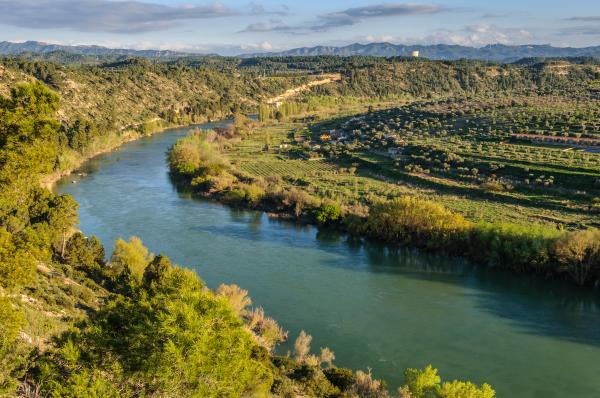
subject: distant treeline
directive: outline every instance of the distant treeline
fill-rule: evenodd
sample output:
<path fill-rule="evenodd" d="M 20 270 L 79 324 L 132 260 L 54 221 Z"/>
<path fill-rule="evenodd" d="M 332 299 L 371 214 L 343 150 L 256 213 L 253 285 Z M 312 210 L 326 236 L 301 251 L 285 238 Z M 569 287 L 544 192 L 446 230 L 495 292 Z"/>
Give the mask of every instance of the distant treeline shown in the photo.
<path fill-rule="evenodd" d="M 4 72 L 0 76 L 0 92 L 8 93 L 8 87 L 20 81 L 38 79 L 62 95 L 61 118 L 69 124 L 80 118 L 94 124 L 101 133 L 143 125 L 146 121 L 161 118 L 165 123 L 184 124 L 227 116 L 237 112 L 257 113 L 259 105 L 289 89 L 303 84 L 324 72 L 340 72 L 343 79 L 339 82 L 316 87 L 300 96 L 299 100 L 313 96 L 343 96 L 377 98 L 411 98 L 492 96 L 568 94 L 582 98 L 598 97 L 599 65 L 591 60 L 527 62 L 511 65 L 477 61 L 430 61 L 422 59 L 359 57 L 284 57 L 243 59 L 219 57 L 193 57 L 164 62 L 158 62 L 140 58 L 131 58 L 96 65 L 76 64 L 64 64 L 13 57 L 0 59 L 0 65 Z"/>

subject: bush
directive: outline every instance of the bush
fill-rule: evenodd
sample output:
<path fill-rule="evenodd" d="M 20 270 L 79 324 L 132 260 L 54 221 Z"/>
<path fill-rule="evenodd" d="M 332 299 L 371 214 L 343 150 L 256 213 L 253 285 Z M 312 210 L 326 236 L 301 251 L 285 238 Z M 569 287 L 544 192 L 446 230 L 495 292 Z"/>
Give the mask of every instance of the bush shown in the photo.
<path fill-rule="evenodd" d="M 557 239 L 553 246 L 552 251 L 554 256 L 561 266 L 561 270 L 567 273 L 580 285 L 584 285 L 593 273 L 598 274 L 600 271 L 600 230 L 594 229 L 583 231 L 569 232 Z"/>
<path fill-rule="evenodd" d="M 342 212 L 339 204 L 335 202 L 328 202 L 321 205 L 316 212 L 315 217 L 317 221 L 320 225 L 324 225 L 331 224 L 340 220 Z"/>
<path fill-rule="evenodd" d="M 460 215 L 451 212 L 439 204 L 426 200 L 409 196 L 405 196 L 394 200 L 378 204 L 371 207 L 369 215 L 361 231 L 371 237 L 391 242 L 408 243 L 427 248 L 450 249 L 457 247 L 463 241 L 472 225 Z"/>
<path fill-rule="evenodd" d="M 338 387 L 341 391 L 345 391 L 351 388 L 351 387 L 355 382 L 355 378 L 353 373 L 351 369 L 341 368 L 332 367 L 324 370 L 325 375 L 332 385 Z"/>
<path fill-rule="evenodd" d="M 476 260 L 515 269 L 521 271 L 528 269 L 535 269 L 540 270 L 549 265 L 551 244 L 558 235 L 558 231 L 545 227 L 532 225 L 527 227 L 518 225 L 503 223 L 496 224 L 478 224 L 472 231 L 469 244 L 469 255 Z"/>

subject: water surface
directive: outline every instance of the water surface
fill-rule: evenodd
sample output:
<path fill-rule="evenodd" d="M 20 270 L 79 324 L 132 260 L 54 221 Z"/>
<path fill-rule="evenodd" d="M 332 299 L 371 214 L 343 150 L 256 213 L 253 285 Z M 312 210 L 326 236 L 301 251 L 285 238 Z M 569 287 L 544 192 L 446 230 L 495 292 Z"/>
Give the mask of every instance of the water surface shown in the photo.
<path fill-rule="evenodd" d="M 600 397 L 600 304 L 597 292 L 495 270 L 475 269 L 461 260 L 365 243 L 329 232 L 319 232 L 316 228 L 275 221 L 260 213 L 235 210 L 213 203 L 194 199 L 177 191 L 169 179 L 164 153 L 179 138 L 187 134 L 188 129 L 174 129 L 126 145 L 115 151 L 87 162 L 82 169 L 88 175 L 67 177 L 58 184 L 57 191 L 72 194 L 80 204 L 81 228 L 87 235 L 97 235 L 109 249 L 118 237 L 138 236 L 156 253 L 164 253 L 176 262 L 194 268 L 211 288 L 223 283 L 235 283 L 249 290 L 255 305 L 261 306 L 295 337 L 302 328 L 313 335 L 313 348 L 328 346 L 335 351 L 337 365 L 356 369 L 370 367 L 376 377 L 384 378 L 394 387 L 401 383 L 403 368 L 434 364 L 445 379 L 459 378 L 491 383 L 500 397 L 523 398 L 581 398 Z"/>

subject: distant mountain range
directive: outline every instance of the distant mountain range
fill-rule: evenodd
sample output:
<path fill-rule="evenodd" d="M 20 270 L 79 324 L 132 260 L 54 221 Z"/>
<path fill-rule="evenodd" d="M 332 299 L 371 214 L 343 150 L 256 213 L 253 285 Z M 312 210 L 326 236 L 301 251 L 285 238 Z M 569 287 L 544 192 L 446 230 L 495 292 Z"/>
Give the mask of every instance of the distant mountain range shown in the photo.
<path fill-rule="evenodd" d="M 51 44 L 35 41 L 30 41 L 18 43 L 4 41 L 0 43 L 0 55 L 17 55 L 25 53 L 46 54 L 57 52 L 64 52 L 73 54 L 93 56 L 135 56 L 147 58 L 171 58 L 191 55 L 192 54 L 167 50 L 143 50 L 121 49 L 116 49 L 92 45 L 86 45 L 74 46 Z"/>
<path fill-rule="evenodd" d="M 410 56 L 415 51 L 419 52 L 420 57 L 438 60 L 475 59 L 503 62 L 512 62 L 525 58 L 550 58 L 585 57 L 600 58 L 600 46 L 580 48 L 564 47 L 555 47 L 548 45 L 509 45 L 495 44 L 477 48 L 464 46 L 443 44 L 431 45 L 408 45 L 385 43 L 360 44 L 356 43 L 346 46 L 339 47 L 329 46 L 303 47 L 280 52 L 244 54 L 238 56 L 244 58 L 278 56 L 374 56 L 379 57 Z M 34 41 L 16 43 L 4 41 L 0 43 L 0 55 L 37 54 L 50 54 L 59 52 L 79 55 L 100 57 L 107 56 L 119 56 L 123 57 L 134 56 L 148 58 L 174 58 L 200 55 L 191 53 L 165 50 L 148 50 L 116 49 L 98 46 L 72 46 L 51 44 Z"/>
<path fill-rule="evenodd" d="M 581 48 L 555 47 L 548 45 L 517 45 L 513 46 L 496 44 L 478 48 L 465 46 L 440 44 L 434 45 L 406 45 L 386 43 L 356 44 L 341 47 L 323 46 L 298 48 L 286 51 L 258 54 L 248 54 L 243 57 L 288 56 L 317 56 L 321 55 L 344 56 L 375 56 L 379 57 L 410 56 L 413 51 L 419 51 L 420 57 L 439 60 L 476 59 L 504 62 L 512 62 L 525 58 L 591 57 L 600 58 L 600 46 Z"/>

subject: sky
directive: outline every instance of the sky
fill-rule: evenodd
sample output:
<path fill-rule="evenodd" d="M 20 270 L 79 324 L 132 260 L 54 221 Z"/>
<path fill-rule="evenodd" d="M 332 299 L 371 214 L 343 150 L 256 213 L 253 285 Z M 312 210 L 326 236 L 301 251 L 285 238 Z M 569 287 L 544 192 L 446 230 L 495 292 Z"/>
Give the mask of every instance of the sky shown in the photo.
<path fill-rule="evenodd" d="M 217 1 L 189 0 L 0 0 L 0 41 L 20 42 L 30 40 L 69 45 L 92 44 L 115 48 L 160 49 L 229 55 L 282 50 L 306 46 L 325 45 L 341 46 L 353 43 L 388 42 L 399 44 L 456 44 L 479 47 L 489 44 L 546 44 L 579 47 L 600 45 L 600 0 L 446 0 L 385 2 L 364 0 L 261 0 L 249 1 L 223 0 Z"/>

